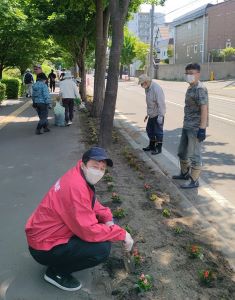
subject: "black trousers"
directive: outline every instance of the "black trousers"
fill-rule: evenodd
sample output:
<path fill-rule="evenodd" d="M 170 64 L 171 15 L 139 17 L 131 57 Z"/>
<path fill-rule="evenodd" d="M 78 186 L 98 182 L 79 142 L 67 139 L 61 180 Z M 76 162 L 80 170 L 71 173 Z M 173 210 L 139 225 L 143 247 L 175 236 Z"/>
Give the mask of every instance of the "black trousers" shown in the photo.
<path fill-rule="evenodd" d="M 55 81 L 50 81 L 50 88 L 53 93 L 55 90 Z"/>
<path fill-rule="evenodd" d="M 150 118 L 149 118 L 147 123 L 146 130 L 148 136 L 150 140 L 155 141 L 159 142 L 157 143 L 162 143 L 163 139 L 163 132 L 164 118 L 162 124 L 159 124 L 157 121 L 157 115 L 156 117 Z"/>
<path fill-rule="evenodd" d="M 67 124 L 69 122 L 67 121 L 72 121 L 73 119 L 74 102 L 74 99 L 70 98 L 63 98 L 62 101 L 63 105 L 65 108 L 65 120 Z"/>
<path fill-rule="evenodd" d="M 39 117 L 39 121 L 37 127 L 37 129 L 46 128 L 48 125 L 48 105 L 43 103 L 37 103 L 37 105 L 36 109 Z"/>
<path fill-rule="evenodd" d="M 94 243 L 84 241 L 74 235 L 67 244 L 63 244 L 53 247 L 50 251 L 35 250 L 30 247 L 29 246 L 29 250 L 33 258 L 39 263 L 47 266 L 53 268 L 56 272 L 64 274 L 69 274 L 81 270 L 93 267 L 105 261 L 108 257 L 110 253 L 111 247 L 111 242 L 92 242 Z"/>

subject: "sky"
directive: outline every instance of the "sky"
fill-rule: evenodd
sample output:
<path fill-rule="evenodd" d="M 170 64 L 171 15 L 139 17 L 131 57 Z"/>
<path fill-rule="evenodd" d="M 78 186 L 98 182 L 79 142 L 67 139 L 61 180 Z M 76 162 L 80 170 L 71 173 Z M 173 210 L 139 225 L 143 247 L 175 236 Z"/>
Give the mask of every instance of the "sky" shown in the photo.
<path fill-rule="evenodd" d="M 164 7 L 156 6 L 155 8 L 155 12 L 160 12 L 166 14 L 165 20 L 166 22 L 170 22 L 174 19 L 203 5 L 209 3 L 215 4 L 218 3 L 223 2 L 223 0 L 211 0 L 213 1 L 207 0 L 166 0 L 165 5 Z M 141 5 L 141 11 L 143 12 L 147 12 L 149 11 L 151 6 L 149 5 Z M 176 10 L 175 13 L 171 11 Z"/>

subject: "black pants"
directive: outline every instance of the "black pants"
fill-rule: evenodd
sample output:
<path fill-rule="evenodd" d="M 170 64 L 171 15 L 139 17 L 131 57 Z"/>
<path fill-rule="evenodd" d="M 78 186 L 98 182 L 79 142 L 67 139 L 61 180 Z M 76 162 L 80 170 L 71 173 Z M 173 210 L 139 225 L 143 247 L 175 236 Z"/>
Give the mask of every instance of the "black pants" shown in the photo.
<path fill-rule="evenodd" d="M 36 109 L 39 117 L 39 121 L 37 127 L 37 129 L 46 128 L 48 125 L 48 119 L 47 121 L 48 115 L 48 105 L 46 104 L 41 103 L 37 103 L 37 105 Z"/>
<path fill-rule="evenodd" d="M 157 121 L 157 116 L 156 117 L 150 118 L 149 118 L 147 123 L 146 130 L 148 136 L 151 141 L 157 141 L 158 143 L 162 143 L 163 139 L 163 132 L 164 118 L 162 124 L 159 124 Z"/>
<path fill-rule="evenodd" d="M 30 247 L 29 246 L 29 250 L 34 259 L 39 263 L 46 266 L 51 267 L 57 272 L 67 274 L 81 270 L 93 267 L 105 261 L 108 257 L 110 253 L 111 247 L 111 242 L 95 242 L 93 243 L 84 241 L 79 238 L 75 236 L 70 239 L 68 243 L 56 246 L 49 251 L 35 250 Z"/>
<path fill-rule="evenodd" d="M 50 88 L 53 93 L 55 90 L 55 81 L 50 81 Z"/>
<path fill-rule="evenodd" d="M 63 98 L 62 101 L 63 105 L 65 108 L 65 120 L 67 124 L 69 122 L 67 121 L 72 121 L 73 119 L 73 115 L 74 103 L 74 99 L 68 98 Z"/>

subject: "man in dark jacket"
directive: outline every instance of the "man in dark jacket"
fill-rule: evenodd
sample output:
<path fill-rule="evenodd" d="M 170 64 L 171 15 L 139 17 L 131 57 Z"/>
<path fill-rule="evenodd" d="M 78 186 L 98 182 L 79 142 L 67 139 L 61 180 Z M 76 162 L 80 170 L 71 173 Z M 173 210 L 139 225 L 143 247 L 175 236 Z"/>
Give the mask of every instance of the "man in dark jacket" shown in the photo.
<path fill-rule="evenodd" d="M 50 88 L 51 92 L 55 92 L 55 86 L 56 74 L 55 74 L 53 69 L 52 69 L 50 74 L 48 76 Z"/>

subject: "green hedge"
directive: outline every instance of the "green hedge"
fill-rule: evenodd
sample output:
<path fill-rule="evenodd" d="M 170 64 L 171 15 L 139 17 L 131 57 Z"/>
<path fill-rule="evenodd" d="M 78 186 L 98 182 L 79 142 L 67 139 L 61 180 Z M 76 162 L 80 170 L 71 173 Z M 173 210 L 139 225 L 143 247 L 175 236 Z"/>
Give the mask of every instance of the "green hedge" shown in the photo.
<path fill-rule="evenodd" d="M 6 86 L 6 93 L 7 99 L 18 99 L 18 95 L 20 94 L 20 81 L 17 79 L 5 79 L 1 80 L 1 83 L 4 83 Z"/>
<path fill-rule="evenodd" d="M 0 82 L 0 104 L 6 97 L 6 85 L 5 84 Z"/>

